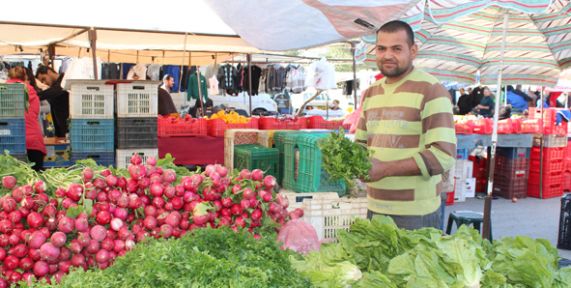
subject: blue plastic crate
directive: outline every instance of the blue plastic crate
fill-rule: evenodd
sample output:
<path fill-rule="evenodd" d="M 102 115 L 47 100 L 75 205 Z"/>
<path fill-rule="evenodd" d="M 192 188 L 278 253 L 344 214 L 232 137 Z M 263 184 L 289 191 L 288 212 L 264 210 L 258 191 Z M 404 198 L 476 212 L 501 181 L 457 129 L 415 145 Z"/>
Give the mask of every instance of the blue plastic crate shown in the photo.
<path fill-rule="evenodd" d="M 457 159 L 464 160 L 468 160 L 470 153 L 471 152 L 467 149 L 457 149 Z"/>
<path fill-rule="evenodd" d="M 71 119 L 70 140 L 71 148 L 72 152 L 86 153 L 105 152 L 114 152 L 114 119 Z"/>
<path fill-rule="evenodd" d="M 80 153 L 72 152 L 71 158 L 71 162 L 74 163 L 79 160 L 90 159 L 91 159 L 95 160 L 97 164 L 104 166 L 110 166 L 110 165 L 114 166 L 115 164 L 115 153 L 113 152 L 91 153 L 92 152 L 84 153 Z"/>
<path fill-rule="evenodd" d="M 4 153 L 4 150 L 8 150 L 10 154 L 19 155 L 26 154 L 26 145 L 25 120 L 22 118 L 15 118 L 11 119 L 0 119 L 0 153 Z"/>

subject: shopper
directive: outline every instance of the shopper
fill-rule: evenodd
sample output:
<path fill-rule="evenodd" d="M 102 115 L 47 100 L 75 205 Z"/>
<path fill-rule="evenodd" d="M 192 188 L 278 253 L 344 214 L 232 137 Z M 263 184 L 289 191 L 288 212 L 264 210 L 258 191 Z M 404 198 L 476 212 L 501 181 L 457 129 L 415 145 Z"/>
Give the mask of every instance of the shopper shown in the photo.
<path fill-rule="evenodd" d="M 382 26 L 377 33 L 376 62 L 385 78 L 373 84 L 365 93 L 365 99 L 356 134 L 356 141 L 366 144 L 368 149 L 372 152 L 370 178 L 367 184 L 369 218 L 376 214 L 390 215 L 400 228 L 415 229 L 426 227 L 441 228 L 440 208 L 441 202 L 438 186 L 442 179 L 442 174 L 453 166 L 456 156 L 456 142 L 450 94 L 434 76 L 412 66 L 418 50 L 411 27 L 404 21 L 391 21 Z"/>
<path fill-rule="evenodd" d="M 522 93 L 518 93 L 517 90 L 514 89 L 512 85 L 508 85 L 507 88 L 507 103 L 511 105 L 512 107 L 513 112 L 523 112 L 527 110 L 528 110 L 528 103 L 531 99 L 526 95 Z"/>
<path fill-rule="evenodd" d="M 340 101 L 336 99 L 334 101 L 333 99 L 332 106 L 331 104 L 330 110 L 337 111 L 341 110 L 340 105 Z"/>
<path fill-rule="evenodd" d="M 69 93 L 62 88 L 61 83 L 64 76 L 64 73 L 59 74 L 49 67 L 43 65 L 38 67 L 36 74 L 36 78 L 45 85 L 50 86 L 46 90 L 38 91 L 39 100 L 47 100 L 50 106 L 56 137 L 65 137 L 68 131 L 67 120 L 69 116 Z"/>
<path fill-rule="evenodd" d="M 44 157 L 47 153 L 43 139 L 43 135 L 39 121 L 40 101 L 35 89 L 30 84 L 28 80 L 26 68 L 18 66 L 10 69 L 8 73 L 8 78 L 7 83 L 21 83 L 25 85 L 25 88 L 28 95 L 28 107 L 25 113 L 26 145 L 28 160 L 34 164 L 32 168 L 37 171 L 43 170 Z"/>
<path fill-rule="evenodd" d="M 482 91 L 483 91 L 483 97 L 480 103 L 475 109 L 476 113 L 484 117 L 492 117 L 493 115 L 495 105 L 494 96 L 491 91 L 488 87 L 484 87 Z"/>
<path fill-rule="evenodd" d="M 171 90 L 174 85 L 174 79 L 171 75 L 167 74 L 163 77 L 163 84 L 159 87 L 158 98 L 158 113 L 164 116 L 178 113 L 170 94 Z"/>

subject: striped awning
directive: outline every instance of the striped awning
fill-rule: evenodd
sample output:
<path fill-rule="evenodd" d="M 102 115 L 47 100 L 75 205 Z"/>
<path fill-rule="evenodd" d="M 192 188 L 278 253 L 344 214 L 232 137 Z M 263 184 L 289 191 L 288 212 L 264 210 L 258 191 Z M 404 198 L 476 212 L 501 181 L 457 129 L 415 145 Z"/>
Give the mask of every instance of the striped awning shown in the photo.
<path fill-rule="evenodd" d="M 550 86 L 555 86 L 561 69 L 571 66 L 571 4 L 570 0 L 555 0 L 549 8 L 541 13 L 530 14 L 531 10 L 525 10 L 534 3 L 512 7 L 509 2 L 501 7 L 493 5 L 474 13 L 475 5 L 467 12 L 457 12 L 463 10 L 461 5 L 450 8 L 451 13 L 443 13 L 447 10 L 431 10 L 431 14 L 426 13 L 416 34 L 420 49 L 415 65 L 430 72 L 444 81 L 454 81 L 466 83 L 476 83 L 476 73 L 480 71 L 480 83 L 487 85 L 496 84 L 500 67 L 503 67 L 502 82 L 508 84 L 524 84 Z M 509 14 L 504 59 L 501 63 L 501 51 L 504 14 Z"/>

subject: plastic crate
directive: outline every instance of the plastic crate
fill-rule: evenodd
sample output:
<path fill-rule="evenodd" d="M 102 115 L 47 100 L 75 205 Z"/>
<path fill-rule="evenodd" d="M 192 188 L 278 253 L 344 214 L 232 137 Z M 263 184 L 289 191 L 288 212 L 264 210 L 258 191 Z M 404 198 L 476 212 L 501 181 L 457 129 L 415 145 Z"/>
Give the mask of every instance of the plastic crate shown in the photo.
<path fill-rule="evenodd" d="M 563 172 L 543 173 L 542 181 L 541 186 L 542 190 L 542 194 L 540 194 L 540 177 L 539 173 L 534 172 L 530 172 L 528 184 L 528 196 L 531 197 L 546 199 L 547 198 L 560 197 L 563 193 Z"/>
<path fill-rule="evenodd" d="M 259 130 L 296 130 L 309 128 L 307 126 L 307 119 L 302 117 L 303 118 L 287 118 L 265 117 L 261 117 L 259 120 Z"/>
<path fill-rule="evenodd" d="M 565 162 L 566 161 L 562 160 L 543 161 L 542 165 L 540 165 L 540 160 L 538 159 L 532 159 L 530 165 L 530 171 L 533 172 L 540 172 L 540 169 L 543 169 L 544 173 L 557 172 L 561 172 L 565 171 Z"/>
<path fill-rule="evenodd" d="M 115 164 L 115 153 L 113 152 L 99 152 L 101 153 L 93 152 L 87 152 L 81 153 L 72 151 L 71 157 L 71 161 L 74 163 L 79 160 L 89 159 L 93 159 L 98 165 L 107 166 L 114 166 Z"/>
<path fill-rule="evenodd" d="M 530 148 L 514 147 L 498 147 L 496 151 L 496 155 L 505 157 L 509 159 L 529 159 L 530 157 L 531 152 Z"/>
<path fill-rule="evenodd" d="M 25 114 L 25 105 L 26 97 L 24 85 L 17 83 L 12 84 L 0 84 L 0 118 L 23 118 Z"/>
<path fill-rule="evenodd" d="M 344 120 L 326 120 L 321 116 L 312 116 L 307 118 L 307 125 L 309 129 L 323 129 L 336 130 L 342 127 L 347 130 L 348 130 L 349 127 L 344 127 L 343 124 Z"/>
<path fill-rule="evenodd" d="M 4 150 L 8 150 L 10 154 L 17 155 L 22 155 L 26 154 L 26 137 L 25 120 L 22 118 L 9 119 L 5 118 L 0 118 L 0 153 L 4 153 Z"/>
<path fill-rule="evenodd" d="M 258 130 L 252 129 L 233 129 L 231 130 L 226 130 L 225 134 L 224 143 L 224 159 L 225 167 L 231 170 L 235 169 L 234 168 L 234 149 L 235 145 L 250 144 L 256 144 L 258 141 Z"/>
<path fill-rule="evenodd" d="M 457 149 L 457 159 L 467 160 L 469 158 L 470 154 L 470 153 L 469 149 Z"/>
<path fill-rule="evenodd" d="M 543 140 L 543 146 L 546 147 L 567 147 L 568 141 L 568 139 L 566 135 L 565 136 L 553 135 L 546 135 L 542 136 L 535 136 L 533 142 L 533 146 L 537 147 L 541 147 L 541 143 Z"/>
<path fill-rule="evenodd" d="M 150 118 L 117 118 L 116 137 L 117 148 L 120 149 L 147 148 L 158 148 L 157 125 L 157 117 L 152 117 Z"/>
<path fill-rule="evenodd" d="M 356 218 L 361 218 L 365 219 L 367 216 L 367 208 L 368 202 L 367 198 L 341 198 L 339 199 L 308 199 L 304 200 L 304 215 L 303 219 L 311 224 L 316 230 L 319 240 L 323 242 L 336 242 L 339 231 L 348 231 Z"/>
<path fill-rule="evenodd" d="M 279 175 L 276 177 L 279 184 L 283 186 L 283 182 L 285 167 L 285 163 L 284 159 L 285 153 L 285 139 L 288 134 L 297 133 L 301 133 L 303 132 L 293 131 L 288 131 L 282 130 L 280 131 L 275 131 L 273 138 L 274 145 L 279 151 L 279 166 L 280 168 Z"/>
<path fill-rule="evenodd" d="M 93 152 L 111 152 L 115 151 L 114 136 L 115 138 L 115 127 L 113 119 L 71 119 L 70 123 L 70 142 L 72 151 L 81 153 L 86 152 L 88 153 Z"/>
<path fill-rule="evenodd" d="M 483 119 L 474 120 L 473 123 L 473 132 L 476 134 L 482 134 L 486 135 L 492 133 L 493 125 L 493 120 L 489 118 L 481 118 Z"/>
<path fill-rule="evenodd" d="M 571 250 L 571 194 L 568 194 L 561 198 L 560 219 L 559 226 L 557 248 L 562 249 Z"/>
<path fill-rule="evenodd" d="M 528 176 L 528 172 L 525 170 L 516 170 L 510 174 L 506 173 L 499 173 L 494 175 L 493 195 L 508 199 L 519 198 L 527 198 Z"/>
<path fill-rule="evenodd" d="M 498 123 L 498 134 L 510 134 L 514 133 L 514 126 L 511 119 L 506 119 L 502 120 L 499 120 Z"/>
<path fill-rule="evenodd" d="M 565 147 L 544 147 L 543 150 L 543 161 L 546 162 L 557 160 L 564 160 L 566 157 L 567 148 Z M 531 159 L 540 159 L 541 148 L 539 147 L 532 147 L 531 152 Z"/>
<path fill-rule="evenodd" d="M 142 159 L 145 164 L 148 157 L 155 157 L 158 161 L 158 149 L 116 149 L 116 159 L 115 163 L 117 168 L 127 168 L 130 163 L 131 158 L 134 154 L 138 154 Z"/>
<path fill-rule="evenodd" d="M 565 171 L 563 175 L 563 190 L 567 192 L 571 192 L 571 172 L 567 171 Z"/>
<path fill-rule="evenodd" d="M 116 85 L 117 89 L 117 95 L 116 99 L 117 107 L 117 117 L 121 118 L 132 117 L 156 117 L 158 114 L 158 84 L 138 83 L 120 83 Z"/>
<path fill-rule="evenodd" d="M 449 191 L 451 192 L 446 192 L 446 198 L 445 205 L 448 206 L 452 206 L 454 203 L 455 196 L 455 192 L 453 191 Z"/>
<path fill-rule="evenodd" d="M 159 115 L 157 127 L 159 137 L 165 137 L 188 136 L 203 136 L 207 135 L 207 120 L 202 118 L 183 118 L 161 117 Z"/>
<path fill-rule="evenodd" d="M 224 137 L 226 130 L 235 129 L 258 129 L 258 123 L 259 119 L 256 117 L 252 117 L 248 123 L 236 124 L 230 124 L 221 119 L 208 119 L 207 123 L 208 136 L 219 137 Z"/>
<path fill-rule="evenodd" d="M 72 84 L 70 92 L 70 119 L 114 119 L 114 88 L 112 85 L 100 84 Z"/>
<path fill-rule="evenodd" d="M 233 147 L 235 148 L 234 155 L 234 167 L 237 169 L 246 169 L 250 170 L 257 169 L 261 169 L 265 175 L 271 175 L 275 177 L 279 171 L 278 163 L 279 151 L 274 148 L 268 148 L 255 144 L 247 144 L 243 145 L 237 145 Z"/>
<path fill-rule="evenodd" d="M 319 141 L 329 135 L 326 134 L 299 133 L 301 134 L 287 134 L 284 143 L 284 172 L 283 185 L 286 189 L 290 189 L 299 192 L 337 192 L 341 197 L 347 193 L 344 181 L 340 180 L 335 181 L 330 179 L 330 176 L 322 169 L 322 157 L 321 150 L 318 146 Z"/>
<path fill-rule="evenodd" d="M 563 195 L 563 188 L 561 184 L 551 184 L 553 185 L 543 187 L 542 194 L 540 194 L 539 187 L 540 186 L 528 186 L 528 191 L 527 196 L 529 197 L 545 199 L 560 197 Z"/>
<path fill-rule="evenodd" d="M 526 119 L 521 122 L 521 133 L 526 134 L 538 134 L 542 133 L 542 120 L 540 119 Z"/>
<path fill-rule="evenodd" d="M 335 200 L 339 199 L 338 193 L 328 192 L 306 193 L 289 192 L 286 190 L 284 191 L 280 191 L 281 194 L 285 196 L 288 200 L 288 206 L 287 210 L 290 211 L 300 208 L 303 210 L 304 206 L 303 204 L 305 200 Z"/>

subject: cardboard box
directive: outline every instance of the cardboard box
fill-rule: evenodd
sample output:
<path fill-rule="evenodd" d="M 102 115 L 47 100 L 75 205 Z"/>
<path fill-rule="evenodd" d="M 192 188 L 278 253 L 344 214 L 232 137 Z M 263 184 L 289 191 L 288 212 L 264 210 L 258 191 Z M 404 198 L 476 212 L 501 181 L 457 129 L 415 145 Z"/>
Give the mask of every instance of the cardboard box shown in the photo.
<path fill-rule="evenodd" d="M 463 191 L 465 199 L 466 198 L 471 198 L 475 197 L 476 189 L 476 178 L 466 178 L 464 182 L 464 187 Z"/>

